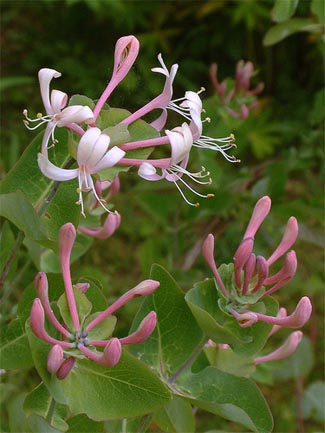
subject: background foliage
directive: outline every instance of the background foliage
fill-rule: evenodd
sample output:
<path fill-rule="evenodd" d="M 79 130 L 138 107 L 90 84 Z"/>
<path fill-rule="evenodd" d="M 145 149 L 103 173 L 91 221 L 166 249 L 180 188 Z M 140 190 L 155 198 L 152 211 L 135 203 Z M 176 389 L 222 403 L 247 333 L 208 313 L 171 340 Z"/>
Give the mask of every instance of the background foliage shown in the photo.
<path fill-rule="evenodd" d="M 177 63 L 181 66 L 175 82 L 175 95 L 182 95 L 185 90 L 197 90 L 202 86 L 206 87 L 207 115 L 216 120 L 206 127 L 208 135 L 219 137 L 234 132 L 238 147 L 236 155 L 242 162 L 233 166 L 209 151 L 193 159 L 193 167 L 205 166 L 211 173 L 215 198 L 203 201 L 198 209 L 188 207 L 173 187 L 166 183 L 148 184 L 132 172 L 121 174 L 121 191 L 113 201 L 122 216 L 122 226 L 109 241 L 97 241 L 76 267 L 76 276 L 82 265 L 83 275 L 97 278 L 107 289 L 107 295 L 114 297 L 148 276 L 153 262 L 166 266 L 185 292 L 196 281 L 210 275 L 199 254 L 201 242 L 210 231 L 216 235 L 216 257 L 226 262 L 231 260 L 257 198 L 268 193 L 273 201 L 272 214 L 263 226 L 256 242 L 261 253 L 268 253 L 275 239 L 280 240 L 282 227 L 291 214 L 298 218 L 300 230 L 297 246 L 299 265 L 297 276 L 278 296 L 289 310 L 304 293 L 311 298 L 314 308 L 312 319 L 306 328 L 304 345 L 262 387 L 275 418 L 275 432 L 317 431 L 322 429 L 324 412 L 313 402 L 322 396 L 323 362 L 323 284 L 323 143 L 324 110 L 323 51 L 320 23 L 325 24 L 320 1 L 249 0 L 179 1 L 68 0 L 64 1 L 1 1 L 2 34 L 1 129 L 2 172 L 8 172 L 32 137 L 21 122 L 23 108 L 42 110 L 36 72 L 42 67 L 54 68 L 63 73 L 57 86 L 71 94 L 81 92 L 96 100 L 111 74 L 115 41 L 122 35 L 135 34 L 141 43 L 140 55 L 132 71 L 112 96 L 110 104 L 131 110 L 137 108 L 160 91 L 161 83 L 152 79 L 150 68 L 157 65 L 157 53 L 162 52 L 167 66 Z M 209 67 L 214 62 L 218 63 L 220 79 L 234 76 L 236 62 L 241 59 L 252 61 L 259 72 L 253 81 L 266 83 L 258 107 L 245 121 L 230 118 L 218 99 L 209 77 Z M 21 391 L 28 392 L 38 383 L 33 369 L 28 376 L 17 371 L 2 384 L 3 430 L 24 431 L 19 422 L 23 398 Z M 17 302 L 37 271 L 35 264 L 27 260 L 27 249 L 19 257 L 9 275 L 11 292 L 4 286 L 2 320 L 7 321 L 16 315 Z M 218 430 L 240 431 L 238 426 L 231 427 L 218 418 L 199 413 L 197 431 Z M 2 246 L 1 265 L 16 235 L 16 227 L 5 222 L 1 236 Z M 121 334 L 130 328 L 130 320 L 139 305 L 125 308 L 119 322 Z"/>

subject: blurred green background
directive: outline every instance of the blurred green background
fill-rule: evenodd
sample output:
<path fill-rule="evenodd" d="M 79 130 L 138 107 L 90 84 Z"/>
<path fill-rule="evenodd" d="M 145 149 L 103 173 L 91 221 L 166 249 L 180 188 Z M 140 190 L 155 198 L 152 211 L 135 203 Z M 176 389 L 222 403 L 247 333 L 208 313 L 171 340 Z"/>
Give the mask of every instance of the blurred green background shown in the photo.
<path fill-rule="evenodd" d="M 200 191 L 215 193 L 215 198 L 201 200 L 199 209 L 190 207 L 182 200 L 175 187 L 167 182 L 150 183 L 140 179 L 135 171 L 121 174 L 121 191 L 114 199 L 115 208 L 122 214 L 122 225 L 116 234 L 108 241 L 96 241 L 88 252 L 74 267 L 74 276 L 90 275 L 99 279 L 112 297 L 130 288 L 149 275 L 151 263 L 156 262 L 166 267 L 186 292 L 196 281 L 211 275 L 200 256 L 200 245 L 208 233 L 213 232 L 216 238 L 215 254 L 218 264 L 231 261 L 257 199 L 266 194 L 273 198 L 272 212 L 256 237 L 256 252 L 268 256 L 280 240 L 287 219 L 292 215 L 298 217 L 300 232 L 296 247 L 299 264 L 296 278 L 276 294 L 280 304 L 291 312 L 301 295 L 309 295 L 315 308 L 312 318 L 304 330 L 306 339 L 303 347 L 292 360 L 273 373 L 274 385 L 261 385 L 275 417 L 275 432 L 322 431 L 324 411 L 309 402 L 322 393 L 313 389 L 323 378 L 324 278 L 324 213 L 323 190 L 324 101 L 323 38 L 324 13 L 321 1 L 302 1 L 291 11 L 281 11 L 281 3 L 291 5 L 296 2 L 280 0 L 275 8 L 274 0 L 159 1 L 87 0 L 31 1 L 1 1 L 2 78 L 0 87 L 1 103 L 1 170 L 5 176 L 34 135 L 23 127 L 22 112 L 26 107 L 33 114 L 43 110 L 36 74 L 41 67 L 54 68 L 62 73 L 62 77 L 55 81 L 55 87 L 71 95 L 80 93 L 94 99 L 99 97 L 111 75 L 115 42 L 122 35 L 133 34 L 141 41 L 140 54 L 132 70 L 109 100 L 111 106 L 126 108 L 131 111 L 142 105 L 161 91 L 164 81 L 149 69 L 158 65 L 157 56 L 161 51 L 167 67 L 178 62 L 179 68 L 174 87 L 174 98 L 181 97 L 186 90 L 198 91 L 202 85 L 207 89 L 202 96 L 211 123 L 206 125 L 207 136 L 220 137 L 235 133 L 238 148 L 233 153 L 241 160 L 241 164 L 232 164 L 213 152 L 192 150 L 191 167 L 196 172 L 203 164 L 211 173 L 213 185 Z M 217 62 L 219 79 L 234 78 L 236 64 L 240 59 L 253 62 L 257 72 L 252 81 L 252 88 L 262 81 L 266 85 L 259 97 L 259 106 L 244 120 L 231 118 L 219 99 L 209 77 L 209 66 Z M 214 428 L 240 432 L 239 426 L 230 426 L 211 415 L 199 417 L 198 432 Z M 19 282 L 16 297 L 32 279 L 36 269 L 29 267 Z M 136 306 L 132 310 L 124 310 L 121 332 L 127 331 Z"/>

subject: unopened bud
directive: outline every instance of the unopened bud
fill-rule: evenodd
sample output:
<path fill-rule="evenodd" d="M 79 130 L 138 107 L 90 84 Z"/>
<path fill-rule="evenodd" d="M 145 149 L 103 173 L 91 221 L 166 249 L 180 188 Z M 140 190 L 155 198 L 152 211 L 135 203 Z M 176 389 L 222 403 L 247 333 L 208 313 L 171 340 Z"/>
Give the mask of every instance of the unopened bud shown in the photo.
<path fill-rule="evenodd" d="M 112 367 L 116 365 L 119 361 L 122 353 L 122 346 L 118 338 L 112 338 L 105 347 L 103 355 L 103 364 L 108 367 Z"/>
<path fill-rule="evenodd" d="M 61 380 L 65 379 L 72 369 L 74 367 L 76 359 L 75 358 L 71 356 L 64 361 L 61 366 L 58 370 L 56 374 L 57 378 L 60 380 Z"/>
<path fill-rule="evenodd" d="M 63 351 L 61 346 L 57 344 L 53 346 L 48 355 L 47 366 L 48 371 L 53 374 L 55 374 L 61 366 L 63 364 L 64 360 Z"/>

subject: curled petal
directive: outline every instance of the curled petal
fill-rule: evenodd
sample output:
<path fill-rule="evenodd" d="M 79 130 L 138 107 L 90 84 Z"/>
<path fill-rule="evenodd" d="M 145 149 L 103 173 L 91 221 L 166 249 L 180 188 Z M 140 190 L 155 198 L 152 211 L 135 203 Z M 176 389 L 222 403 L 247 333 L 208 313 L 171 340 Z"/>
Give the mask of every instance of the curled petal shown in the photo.
<path fill-rule="evenodd" d="M 243 313 L 239 313 L 235 310 L 233 309 L 232 308 L 231 313 L 236 319 L 240 327 L 245 328 L 249 327 L 256 323 L 258 320 L 257 313 L 248 311 Z"/>
<path fill-rule="evenodd" d="M 244 235 L 243 239 L 250 238 L 250 237 L 254 238 L 255 235 L 260 226 L 268 214 L 270 210 L 271 206 L 271 200 L 268 196 L 264 196 L 257 202 L 254 208 L 253 213 L 249 222 L 248 226 Z"/>
<path fill-rule="evenodd" d="M 49 160 L 46 156 L 39 152 L 38 157 L 38 164 L 40 169 L 44 176 L 45 176 L 52 180 L 59 181 L 65 181 L 73 179 L 78 177 L 79 169 L 64 169 L 56 166 L 51 162 Z"/>
<path fill-rule="evenodd" d="M 218 271 L 214 258 L 214 238 L 213 234 L 209 234 L 205 240 L 202 247 L 202 254 L 207 263 L 211 269 L 213 273 L 219 287 L 223 293 L 226 298 L 228 295 L 226 289 Z"/>
<path fill-rule="evenodd" d="M 267 262 L 269 266 L 290 249 L 296 240 L 297 239 L 298 231 L 298 223 L 295 217 L 291 217 L 288 221 L 287 225 L 285 230 L 281 241 L 279 245 L 267 261 Z"/>
<path fill-rule="evenodd" d="M 77 160 L 79 165 L 83 164 L 87 164 L 95 149 L 96 143 L 101 134 L 101 129 L 94 127 L 88 129 L 81 138 L 78 146 L 77 155 Z M 108 140 L 107 146 L 105 152 L 108 146 L 109 142 Z M 103 153 L 101 156 L 102 157 Z"/>
<path fill-rule="evenodd" d="M 267 355 L 255 358 L 253 363 L 256 365 L 266 362 L 274 361 L 283 359 L 288 357 L 295 352 L 296 349 L 302 339 L 303 333 L 300 331 L 294 331 L 288 338 L 282 346 Z"/>
<path fill-rule="evenodd" d="M 96 173 L 102 170 L 113 167 L 115 165 L 125 156 L 125 151 L 121 150 L 119 147 L 115 146 L 109 150 L 93 168 L 90 173 Z"/>
<path fill-rule="evenodd" d="M 51 106 L 53 113 L 58 113 L 66 106 L 68 101 L 68 97 L 66 93 L 63 92 L 58 90 L 52 90 L 51 95 Z"/>
<path fill-rule="evenodd" d="M 64 361 L 61 366 L 58 370 L 56 374 L 57 378 L 60 380 L 64 380 L 73 368 L 75 364 L 76 360 L 75 358 L 71 356 Z"/>
<path fill-rule="evenodd" d="M 142 342 L 148 338 L 152 333 L 154 330 L 156 326 L 157 318 L 155 311 L 152 311 L 143 319 L 138 328 L 135 332 L 131 334 L 126 337 L 120 339 L 120 343 L 123 345 L 130 344 L 137 344 Z"/>
<path fill-rule="evenodd" d="M 62 365 L 64 361 L 63 351 L 61 346 L 57 344 L 52 347 L 48 355 L 47 366 L 48 371 L 53 374 L 57 372 L 58 370 Z"/>
<path fill-rule="evenodd" d="M 61 73 L 53 69 L 47 68 L 43 68 L 39 71 L 38 75 L 42 100 L 47 114 L 53 114 L 55 113 L 52 109 L 50 101 L 50 94 L 49 89 L 50 83 L 53 78 L 57 78 L 61 76 Z"/>
<path fill-rule="evenodd" d="M 56 115 L 55 118 L 57 121 L 57 126 L 61 127 L 66 126 L 72 123 L 84 123 L 88 124 L 94 122 L 94 116 L 92 110 L 87 106 L 75 105 L 77 106 L 69 106 L 62 110 L 62 112 Z"/>
<path fill-rule="evenodd" d="M 139 167 L 138 171 L 138 175 L 144 179 L 147 180 L 151 181 L 155 181 L 160 180 L 166 176 L 157 174 L 157 171 L 155 167 L 151 164 L 147 162 L 143 162 Z"/>
<path fill-rule="evenodd" d="M 183 160 L 189 153 L 191 149 L 193 142 L 193 137 L 190 128 L 188 124 L 184 122 L 181 127 L 177 127 L 172 130 L 167 130 L 165 131 L 170 141 L 171 147 L 171 165 L 176 164 Z"/>

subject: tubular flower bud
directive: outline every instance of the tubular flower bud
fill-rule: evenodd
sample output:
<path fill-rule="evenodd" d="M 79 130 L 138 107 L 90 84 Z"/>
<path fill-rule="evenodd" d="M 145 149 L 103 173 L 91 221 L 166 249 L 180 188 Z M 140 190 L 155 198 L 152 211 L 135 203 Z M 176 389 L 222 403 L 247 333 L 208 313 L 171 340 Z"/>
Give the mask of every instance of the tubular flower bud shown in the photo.
<path fill-rule="evenodd" d="M 63 351 L 61 345 L 57 344 L 53 346 L 48 355 L 47 366 L 48 371 L 53 374 L 57 372 L 58 370 L 62 365 L 64 361 Z"/>
<path fill-rule="evenodd" d="M 92 227 L 78 226 L 78 230 L 82 233 L 86 234 L 95 238 L 102 239 L 106 239 L 113 235 L 114 233 L 118 228 L 120 224 L 121 218 L 120 214 L 116 213 L 110 213 L 106 218 L 104 223 L 102 227 L 95 227 L 97 228 Z"/>
<path fill-rule="evenodd" d="M 203 244 L 202 250 L 202 254 L 205 259 L 207 263 L 210 267 L 214 275 L 218 285 L 224 295 L 227 297 L 228 294 L 218 271 L 214 258 L 214 236 L 210 233 L 205 240 Z"/>
<path fill-rule="evenodd" d="M 112 338 L 107 344 L 104 350 L 102 363 L 106 366 L 109 367 L 113 367 L 119 362 L 122 352 L 122 346 L 120 340 L 117 338 Z"/>
<path fill-rule="evenodd" d="M 58 370 L 56 374 L 57 378 L 60 380 L 64 380 L 73 368 L 75 364 L 76 360 L 75 358 L 71 356 L 64 361 L 61 366 Z"/>
<path fill-rule="evenodd" d="M 256 365 L 267 362 L 280 360 L 288 357 L 295 352 L 296 349 L 302 339 L 303 333 L 300 331 L 294 331 L 288 338 L 283 345 L 282 345 L 277 349 L 267 355 L 255 358 L 253 363 Z"/>
<path fill-rule="evenodd" d="M 114 62 L 114 66 L 112 76 L 107 86 L 102 94 L 99 99 L 94 109 L 94 120 L 96 120 L 103 106 L 114 90 L 118 85 L 125 77 L 128 73 L 133 65 L 137 57 L 139 50 L 140 45 L 138 40 L 132 35 L 122 37 L 118 40 L 115 47 Z"/>
<path fill-rule="evenodd" d="M 120 342 L 125 345 L 127 344 L 131 344 L 140 343 L 147 339 L 152 333 L 154 330 L 156 326 L 157 318 L 155 311 L 151 311 L 142 321 L 136 331 L 128 336 L 120 339 Z"/>

